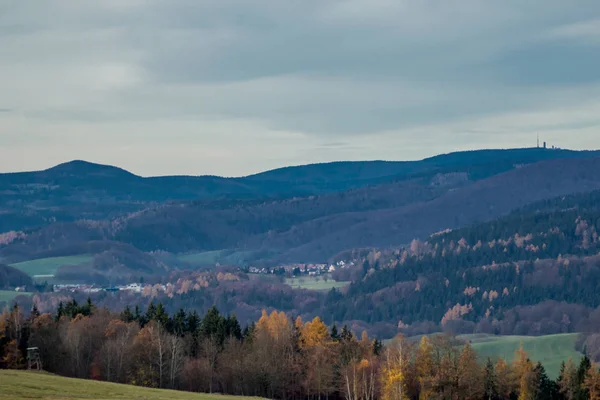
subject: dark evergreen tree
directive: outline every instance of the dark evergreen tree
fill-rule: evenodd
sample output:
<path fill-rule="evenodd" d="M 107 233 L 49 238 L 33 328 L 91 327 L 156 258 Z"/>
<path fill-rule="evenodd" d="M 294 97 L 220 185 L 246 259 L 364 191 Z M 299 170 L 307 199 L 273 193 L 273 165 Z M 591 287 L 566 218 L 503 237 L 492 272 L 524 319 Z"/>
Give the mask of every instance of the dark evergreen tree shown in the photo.
<path fill-rule="evenodd" d="M 497 381 L 494 364 L 490 358 L 488 357 L 484 370 L 484 400 L 496 400 L 499 398 L 498 393 Z"/>
<path fill-rule="evenodd" d="M 56 315 L 56 320 L 59 321 L 61 317 L 65 315 L 65 311 L 64 306 L 62 301 L 59 303 Z"/>
<path fill-rule="evenodd" d="M 340 337 L 338 331 L 337 326 L 334 324 L 331 329 L 330 335 L 331 337 L 334 341 L 339 341 Z"/>
<path fill-rule="evenodd" d="M 535 400 L 556 400 L 559 396 L 559 391 L 557 386 L 555 382 L 551 381 L 548 377 L 542 364 L 538 362 L 535 367 L 533 372 L 536 385 Z"/>
<path fill-rule="evenodd" d="M 125 322 L 128 323 L 133 322 L 135 319 L 135 317 L 130 308 L 128 304 L 120 314 L 120 319 Z M 138 311 L 139 313 L 139 308 Z"/>
<path fill-rule="evenodd" d="M 583 386 L 588 372 L 591 366 L 591 362 L 587 354 L 587 349 L 583 349 L 584 356 L 581 360 L 578 370 L 578 384 L 579 388 L 578 392 L 576 396 L 577 400 L 585 400 L 589 399 L 590 395 L 588 390 Z"/>
<path fill-rule="evenodd" d="M 173 316 L 169 323 L 170 327 L 169 331 L 179 336 L 183 336 L 186 332 L 187 327 L 186 314 L 184 309 L 180 308 L 178 312 Z"/>

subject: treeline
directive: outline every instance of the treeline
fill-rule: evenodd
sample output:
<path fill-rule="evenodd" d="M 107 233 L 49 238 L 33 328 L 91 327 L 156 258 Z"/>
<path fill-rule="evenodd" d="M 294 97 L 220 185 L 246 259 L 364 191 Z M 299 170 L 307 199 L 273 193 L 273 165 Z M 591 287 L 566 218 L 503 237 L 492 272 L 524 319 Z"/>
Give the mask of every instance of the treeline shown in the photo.
<path fill-rule="evenodd" d="M 336 272 L 336 278 L 354 281 L 346 292 L 332 291 L 319 315 L 332 315 L 335 321 L 363 320 L 371 324 L 402 320 L 402 325 L 433 324 L 439 330 L 454 307 L 459 306 L 467 311 L 454 320 L 467 321 L 460 330 L 473 332 L 482 321 L 482 332 L 498 333 L 485 328 L 493 323 L 498 326 L 510 310 L 525 306 L 535 306 L 546 301 L 581 305 L 593 310 L 600 306 L 597 288 L 600 283 L 600 206 L 585 203 L 580 207 L 573 206 L 576 197 L 568 201 L 553 200 L 557 203 L 543 203 L 537 207 L 545 212 L 526 209 L 504 218 L 475 226 L 435 235 L 425 242 L 415 240 L 409 247 L 393 250 L 374 251 L 355 262 L 359 266 L 352 270 Z M 553 322 L 551 330 L 543 333 L 558 333 L 572 330 L 574 326 L 562 327 Z M 547 211 L 551 206 L 557 209 Z M 568 315 L 571 320 L 576 315 Z"/>
<path fill-rule="evenodd" d="M 385 346 L 363 333 L 359 338 L 347 328 L 327 327 L 318 317 L 308 322 L 293 320 L 283 312 L 265 312 L 257 322 L 242 328 L 234 316 L 224 316 L 214 307 L 203 316 L 182 310 L 170 316 L 161 304 L 152 304 L 144 311 L 126 308 L 119 314 L 96 308 L 90 300 L 82 305 L 71 301 L 60 305 L 55 314 L 41 314 L 35 309 L 27 315 L 16 305 L 0 314 L 0 353 L 2 368 L 25 368 L 26 348 L 38 346 L 44 370 L 62 375 L 161 388 L 285 399 L 335 399 L 358 400 L 393 399 L 540 399 L 598 399 L 600 395 L 600 371 L 585 356 L 578 366 L 571 361 L 564 364 L 557 382 L 548 378 L 542 365 L 534 363 L 521 348 L 511 363 L 501 359 L 480 364 L 477 354 L 469 344 L 463 344 L 448 336 L 423 337 L 419 343 L 398 337 Z"/>

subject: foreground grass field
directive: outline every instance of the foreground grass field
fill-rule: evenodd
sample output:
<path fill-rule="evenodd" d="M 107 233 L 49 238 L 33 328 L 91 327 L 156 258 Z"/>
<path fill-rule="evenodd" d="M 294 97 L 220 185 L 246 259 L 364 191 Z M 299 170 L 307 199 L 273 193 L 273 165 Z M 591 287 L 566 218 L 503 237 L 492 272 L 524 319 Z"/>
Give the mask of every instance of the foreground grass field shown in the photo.
<path fill-rule="evenodd" d="M 538 337 L 522 336 L 466 335 L 458 337 L 470 341 L 473 347 L 480 355 L 483 361 L 489 357 L 493 359 L 501 357 L 507 360 L 513 360 L 515 352 L 522 343 L 525 350 L 533 361 L 542 363 L 546 370 L 549 377 L 555 379 L 559 374 L 561 362 L 566 361 L 571 358 L 578 363 L 583 355 L 574 348 L 579 334 L 559 334 Z"/>
<path fill-rule="evenodd" d="M 200 394 L 143 388 L 132 386 L 93 381 L 65 378 L 45 373 L 30 372 L 26 371 L 0 370 L 0 400 L 46 399 L 63 399 L 80 400 L 84 399 L 103 400 L 135 399 L 156 400 L 211 400 L 215 399 L 228 400 L 234 400 L 253 399 L 248 397 L 240 397 L 216 395 Z"/>
<path fill-rule="evenodd" d="M 11 266 L 24 272 L 33 277 L 40 275 L 44 275 L 51 276 L 55 275 L 58 268 L 65 265 L 79 265 L 87 263 L 91 261 L 93 257 L 92 255 L 77 255 L 75 256 L 71 256 L 47 258 L 34 260 L 13 264 Z"/>
<path fill-rule="evenodd" d="M 4 291 L 0 290 L 0 303 L 5 302 L 9 303 L 16 297 L 20 295 L 25 295 L 30 297 L 31 293 L 25 292 L 7 291 Z"/>
<path fill-rule="evenodd" d="M 342 288 L 348 286 L 351 282 L 339 282 L 329 279 L 326 282 L 321 276 L 320 278 L 314 277 L 301 277 L 295 278 L 286 279 L 285 283 L 293 288 L 297 288 L 311 290 L 321 290 L 319 291 L 329 290 L 333 288 Z"/>

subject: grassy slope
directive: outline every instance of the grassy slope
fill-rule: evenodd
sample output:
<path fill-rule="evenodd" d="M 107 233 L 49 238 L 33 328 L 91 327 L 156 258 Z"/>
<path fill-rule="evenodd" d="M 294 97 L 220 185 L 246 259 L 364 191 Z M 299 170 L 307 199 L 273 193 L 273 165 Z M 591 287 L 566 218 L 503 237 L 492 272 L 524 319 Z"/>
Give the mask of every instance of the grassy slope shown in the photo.
<path fill-rule="evenodd" d="M 296 278 L 286 279 L 286 284 L 294 288 L 298 288 L 310 290 L 329 290 L 333 288 L 341 288 L 349 285 L 350 282 L 338 282 L 328 278 L 327 282 L 320 277 L 318 281 L 316 277 L 303 277 L 301 278 Z"/>
<path fill-rule="evenodd" d="M 575 350 L 575 343 L 579 334 L 560 334 L 537 337 L 517 336 L 464 335 L 460 338 L 471 340 L 474 349 L 479 353 L 483 360 L 489 357 L 493 358 L 502 357 L 507 360 L 513 360 L 515 352 L 522 342 L 524 349 L 529 355 L 532 360 L 541 362 L 544 366 L 550 378 L 555 379 L 559 374 L 561 362 L 571 358 L 578 363 L 583 354 Z"/>
<path fill-rule="evenodd" d="M 16 296 L 23 295 L 31 295 L 31 293 L 26 292 L 6 291 L 0 290 L 0 302 L 5 302 L 10 303 Z"/>
<path fill-rule="evenodd" d="M 32 276 L 41 275 L 54 275 L 59 267 L 66 265 L 78 265 L 90 262 L 94 256 L 88 255 L 75 255 L 77 256 L 54 257 L 34 260 L 13 264 L 11 266 L 20 270 Z"/>
<path fill-rule="evenodd" d="M 65 378 L 45 373 L 8 370 L 1 370 L 0 375 L 0 400 L 49 399 L 103 399 L 117 400 L 121 399 L 174 400 L 207 400 L 218 399 L 222 400 L 245 399 L 241 397 L 201 394 L 143 388 L 132 386 L 93 381 Z"/>

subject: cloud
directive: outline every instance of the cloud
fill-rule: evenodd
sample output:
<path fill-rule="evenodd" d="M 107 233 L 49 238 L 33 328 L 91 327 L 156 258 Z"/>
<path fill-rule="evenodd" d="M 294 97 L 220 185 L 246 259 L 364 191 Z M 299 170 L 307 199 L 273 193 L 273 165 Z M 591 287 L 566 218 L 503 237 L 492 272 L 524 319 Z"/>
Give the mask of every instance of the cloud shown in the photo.
<path fill-rule="evenodd" d="M 593 115 L 600 93 L 599 2 L 583 0 L 575 7 L 561 0 L 486 2 L 471 0 L 432 1 L 360 0 L 332 1 L 302 0 L 248 2 L 236 0 L 116 0 L 93 2 L 70 0 L 42 0 L 34 8 L 21 1 L 0 1 L 0 43 L 4 62 L 0 64 L 0 105 L 13 111 L 0 113 L 0 170 L 37 169 L 66 159 L 85 158 L 127 166 L 142 174 L 183 173 L 210 173 L 238 175 L 283 165 L 338 159 L 411 159 L 460 148 L 503 147 L 529 144 L 534 130 L 566 146 L 600 147 L 600 136 Z M 25 158 L 15 155 L 26 150 L 38 156 Z"/>

